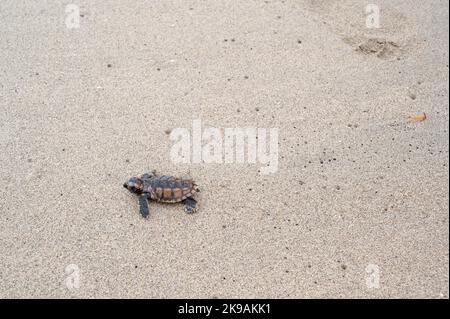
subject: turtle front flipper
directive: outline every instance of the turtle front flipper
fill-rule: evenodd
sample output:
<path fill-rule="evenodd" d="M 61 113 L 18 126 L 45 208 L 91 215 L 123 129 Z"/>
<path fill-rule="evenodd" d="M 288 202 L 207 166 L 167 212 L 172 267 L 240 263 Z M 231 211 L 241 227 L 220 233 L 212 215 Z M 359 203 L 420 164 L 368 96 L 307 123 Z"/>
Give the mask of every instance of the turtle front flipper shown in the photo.
<path fill-rule="evenodd" d="M 145 218 L 148 218 L 149 214 L 149 205 L 148 201 L 147 196 L 146 194 L 143 194 L 139 196 L 139 201 L 140 211 L 141 215 Z"/>
<path fill-rule="evenodd" d="M 186 213 L 191 214 L 196 212 L 197 210 L 197 201 L 194 199 L 190 197 L 189 197 L 182 201 L 185 205 L 184 209 Z"/>

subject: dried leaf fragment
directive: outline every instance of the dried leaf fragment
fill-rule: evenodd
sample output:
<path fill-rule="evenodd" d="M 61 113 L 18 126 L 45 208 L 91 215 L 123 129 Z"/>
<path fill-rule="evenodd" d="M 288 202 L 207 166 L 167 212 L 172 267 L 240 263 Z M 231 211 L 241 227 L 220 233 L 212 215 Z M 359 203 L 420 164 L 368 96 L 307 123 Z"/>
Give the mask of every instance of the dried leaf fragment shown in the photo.
<path fill-rule="evenodd" d="M 416 123 L 425 121 L 427 118 L 426 114 L 424 112 L 423 114 L 415 116 L 409 117 L 408 119 L 408 123 Z"/>

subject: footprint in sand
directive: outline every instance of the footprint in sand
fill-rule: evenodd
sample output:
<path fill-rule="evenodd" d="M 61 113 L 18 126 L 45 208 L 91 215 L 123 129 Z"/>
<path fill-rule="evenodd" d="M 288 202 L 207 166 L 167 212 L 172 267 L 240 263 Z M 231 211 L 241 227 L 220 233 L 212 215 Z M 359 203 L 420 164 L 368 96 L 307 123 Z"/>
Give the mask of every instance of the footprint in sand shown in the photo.
<path fill-rule="evenodd" d="M 402 51 L 399 45 L 393 41 L 389 41 L 385 39 L 375 38 L 370 38 L 357 46 L 356 51 L 369 55 L 374 55 L 378 57 L 378 58 L 387 59 L 400 56 Z"/>
<path fill-rule="evenodd" d="M 387 4 L 379 4 L 380 16 L 380 28 L 368 28 L 366 25 L 367 14 L 365 10 L 369 2 L 357 0 L 343 0 L 339 1 L 319 0 L 302 0 L 302 4 L 304 8 L 312 13 L 326 24 L 329 29 L 341 38 L 344 42 L 352 47 L 357 52 L 387 60 L 395 59 L 408 53 L 412 50 L 416 49 L 419 44 L 417 26 L 412 17 L 406 17 L 404 13 Z"/>

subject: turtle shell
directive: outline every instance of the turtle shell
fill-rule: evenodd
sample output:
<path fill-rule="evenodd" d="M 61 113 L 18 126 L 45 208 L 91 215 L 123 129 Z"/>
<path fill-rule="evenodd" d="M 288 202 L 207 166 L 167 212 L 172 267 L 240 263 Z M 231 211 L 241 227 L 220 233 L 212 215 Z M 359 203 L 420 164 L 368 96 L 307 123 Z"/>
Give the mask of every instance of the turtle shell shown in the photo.
<path fill-rule="evenodd" d="M 179 202 L 189 197 L 192 197 L 195 193 L 199 191 L 196 185 L 193 180 L 189 179 L 178 178 L 173 176 L 157 176 L 159 177 L 154 177 L 148 180 L 144 179 L 145 187 L 145 191 L 149 193 L 152 200 L 155 200 L 160 202 L 173 203 Z"/>

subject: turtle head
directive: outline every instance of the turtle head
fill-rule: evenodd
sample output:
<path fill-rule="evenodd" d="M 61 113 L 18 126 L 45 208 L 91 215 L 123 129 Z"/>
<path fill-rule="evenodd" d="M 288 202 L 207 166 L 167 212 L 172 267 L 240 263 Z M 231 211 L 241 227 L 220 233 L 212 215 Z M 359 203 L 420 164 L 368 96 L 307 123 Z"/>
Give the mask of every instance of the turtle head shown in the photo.
<path fill-rule="evenodd" d="M 144 186 L 144 185 L 143 181 L 139 178 L 135 177 L 132 177 L 126 181 L 123 185 L 123 187 L 127 188 L 130 192 L 140 194 L 138 193 L 142 193 Z"/>

